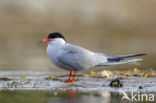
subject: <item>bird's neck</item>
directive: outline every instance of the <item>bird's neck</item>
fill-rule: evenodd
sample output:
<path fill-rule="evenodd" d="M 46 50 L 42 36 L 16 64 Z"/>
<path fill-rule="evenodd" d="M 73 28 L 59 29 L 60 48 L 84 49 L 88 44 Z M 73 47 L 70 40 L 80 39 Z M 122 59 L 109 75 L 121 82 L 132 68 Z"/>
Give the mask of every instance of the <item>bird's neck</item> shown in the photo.
<path fill-rule="evenodd" d="M 65 39 L 57 38 L 53 40 L 48 44 L 47 51 L 48 55 L 53 58 L 54 57 L 56 56 L 56 52 L 57 54 L 58 52 L 62 46 L 66 43 L 64 40 Z"/>

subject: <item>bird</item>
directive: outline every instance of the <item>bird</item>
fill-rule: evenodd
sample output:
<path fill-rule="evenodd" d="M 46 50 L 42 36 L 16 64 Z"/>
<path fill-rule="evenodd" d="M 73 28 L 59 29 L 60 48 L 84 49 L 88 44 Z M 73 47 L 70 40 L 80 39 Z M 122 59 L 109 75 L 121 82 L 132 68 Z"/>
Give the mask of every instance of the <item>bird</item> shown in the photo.
<path fill-rule="evenodd" d="M 48 56 L 52 62 L 54 64 L 58 67 L 62 69 L 70 71 L 68 79 L 68 80 L 64 81 L 68 83 L 73 83 L 75 80 L 77 70 L 78 71 L 88 69 L 93 67 L 108 66 L 116 65 L 121 64 L 134 63 L 138 61 L 140 61 L 143 59 L 133 58 L 136 57 L 145 55 L 147 54 L 136 54 L 120 55 L 114 56 L 108 55 L 101 53 L 91 51 L 79 46 L 68 43 L 67 42 L 65 38 L 61 33 L 57 32 L 52 32 L 54 33 L 50 33 L 47 38 L 42 40 L 41 43 L 48 43 L 47 48 L 47 52 Z M 71 79 L 72 75 L 74 77 Z M 71 74 L 74 73 L 73 75 Z"/>

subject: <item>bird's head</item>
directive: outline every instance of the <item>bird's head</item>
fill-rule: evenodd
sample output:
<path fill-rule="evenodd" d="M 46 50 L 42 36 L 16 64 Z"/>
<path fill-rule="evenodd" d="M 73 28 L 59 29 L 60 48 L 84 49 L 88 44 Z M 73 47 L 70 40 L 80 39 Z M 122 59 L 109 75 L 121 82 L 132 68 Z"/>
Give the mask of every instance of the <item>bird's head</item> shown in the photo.
<path fill-rule="evenodd" d="M 41 41 L 41 43 L 47 43 L 53 41 L 57 39 L 63 39 L 65 42 L 65 39 L 63 35 L 61 33 L 57 32 L 52 32 L 54 33 L 51 33 L 47 36 L 49 37 Z"/>

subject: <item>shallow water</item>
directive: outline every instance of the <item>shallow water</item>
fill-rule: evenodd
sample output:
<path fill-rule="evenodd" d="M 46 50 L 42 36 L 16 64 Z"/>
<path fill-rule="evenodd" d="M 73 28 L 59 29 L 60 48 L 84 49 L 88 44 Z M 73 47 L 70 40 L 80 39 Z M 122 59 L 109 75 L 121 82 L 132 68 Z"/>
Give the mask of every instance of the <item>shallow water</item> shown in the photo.
<path fill-rule="evenodd" d="M 48 91 L 0 91 L 0 102 L 3 103 L 90 103 L 88 102 L 93 103 L 97 102 L 100 103 L 109 103 L 111 99 L 112 103 L 113 101 L 120 102 L 120 95 L 115 93 L 110 94 L 109 92 L 106 92 L 108 96 L 104 95 L 103 96 L 97 93 L 91 92 L 93 93 L 83 93 L 69 89 L 69 90 L 64 92 Z"/>
<path fill-rule="evenodd" d="M 32 91 L 13 91 L 0 91 L 0 102 L 3 103 L 120 103 L 122 98 L 123 94 L 111 92 L 106 91 L 98 92 L 92 92 L 88 93 L 80 92 L 77 90 L 68 89 L 67 91 L 51 91 L 53 90 L 47 91 L 42 91 L 38 90 Z M 127 100 L 123 100 L 123 103 L 132 103 Z M 144 103 L 143 102 L 142 100 L 140 103 Z M 147 103 L 149 102 L 148 100 Z"/>

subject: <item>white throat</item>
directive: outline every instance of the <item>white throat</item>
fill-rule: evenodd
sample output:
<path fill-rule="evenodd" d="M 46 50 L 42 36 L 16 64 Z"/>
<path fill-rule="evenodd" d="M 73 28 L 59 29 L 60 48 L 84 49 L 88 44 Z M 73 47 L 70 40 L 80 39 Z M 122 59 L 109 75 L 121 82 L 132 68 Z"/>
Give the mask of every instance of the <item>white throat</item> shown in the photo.
<path fill-rule="evenodd" d="M 53 44 L 57 45 L 61 45 L 65 44 L 65 40 L 61 38 L 56 38 L 54 39 L 47 45 L 51 44 L 49 45 Z"/>
<path fill-rule="evenodd" d="M 56 38 L 52 40 L 48 45 L 47 49 L 47 53 L 51 60 L 54 62 L 56 54 L 58 53 L 62 46 L 66 43 L 64 39 L 60 38 Z"/>

